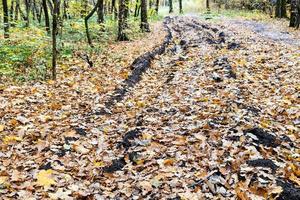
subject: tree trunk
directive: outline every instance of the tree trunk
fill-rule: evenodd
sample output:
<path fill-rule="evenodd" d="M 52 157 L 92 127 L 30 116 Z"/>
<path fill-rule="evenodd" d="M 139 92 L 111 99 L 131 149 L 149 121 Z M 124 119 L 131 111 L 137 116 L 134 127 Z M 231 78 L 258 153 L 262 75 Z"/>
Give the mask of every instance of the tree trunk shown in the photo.
<path fill-rule="evenodd" d="M 12 0 L 11 2 L 10 13 L 10 21 L 12 22 L 13 21 L 14 11 L 14 2 L 16 1 Z"/>
<path fill-rule="evenodd" d="M 44 11 L 45 21 L 45 25 L 47 33 L 50 34 L 50 23 L 48 11 L 47 4 L 46 0 L 42 0 L 43 9 Z"/>
<path fill-rule="evenodd" d="M 111 1 L 106 1 L 104 8 L 105 8 L 105 12 L 104 15 L 107 15 L 112 14 L 110 10 L 111 6 Z"/>
<path fill-rule="evenodd" d="M 125 29 L 126 31 L 127 25 L 126 12 L 126 8 L 128 5 L 128 0 L 119 0 L 119 7 L 118 24 L 118 40 L 121 41 L 128 41 L 129 39 L 127 35 Z"/>
<path fill-rule="evenodd" d="M 16 0 L 15 12 L 14 21 L 18 21 L 19 11 L 19 0 Z"/>
<path fill-rule="evenodd" d="M 210 11 L 210 1 L 208 0 L 206 0 L 206 8 L 209 13 Z"/>
<path fill-rule="evenodd" d="M 68 18 L 67 11 L 68 5 L 66 0 L 64 0 L 63 3 L 63 19 L 67 19 Z"/>
<path fill-rule="evenodd" d="M 35 1 L 33 0 L 33 1 L 30 6 L 31 7 L 31 11 L 34 22 L 35 21 L 37 17 L 37 14 L 35 6 Z"/>
<path fill-rule="evenodd" d="M 28 27 L 29 27 L 30 21 L 29 22 L 30 18 L 29 20 L 30 16 L 30 0 L 25 0 L 26 14 L 26 22 L 25 26 Z"/>
<path fill-rule="evenodd" d="M 127 18 L 128 20 L 129 14 L 129 1 L 131 0 L 125 0 L 125 4 L 124 13 L 125 21 L 126 29 L 128 27 Z"/>
<path fill-rule="evenodd" d="M 173 11 L 173 1 L 171 0 L 169 0 L 169 13 L 172 13 Z"/>
<path fill-rule="evenodd" d="M 58 16 L 59 4 L 59 0 L 53 0 L 53 11 L 52 34 L 52 79 L 55 80 L 56 78 L 56 71 L 57 53 L 57 45 L 56 38 L 58 30 L 57 23 Z"/>
<path fill-rule="evenodd" d="M 104 2 L 105 1 L 101 0 L 100 1 L 97 12 L 98 16 L 98 20 L 97 18 L 98 23 L 104 23 Z"/>
<path fill-rule="evenodd" d="M 20 3 L 18 6 L 18 9 L 22 19 L 25 21 L 27 21 L 27 19 L 20 6 Z"/>
<path fill-rule="evenodd" d="M 156 14 L 158 14 L 159 6 L 159 0 L 156 0 L 156 3 L 155 8 Z"/>
<path fill-rule="evenodd" d="M 134 17 L 138 17 L 139 15 L 140 10 L 141 8 L 141 4 L 139 0 L 136 0 L 135 6 Z"/>
<path fill-rule="evenodd" d="M 116 0 L 112 0 L 112 6 L 111 4 L 112 8 L 111 6 L 111 11 L 114 15 L 114 19 L 117 19 L 118 17 L 118 15 L 116 5 Z"/>
<path fill-rule="evenodd" d="M 147 10 L 147 0 L 141 0 L 141 23 L 140 27 L 142 31 L 149 32 L 150 32 L 149 23 L 148 25 Z"/>
<path fill-rule="evenodd" d="M 38 17 L 38 21 L 40 25 L 41 23 L 43 10 L 43 6 L 41 5 L 40 5 L 37 16 Z"/>
<path fill-rule="evenodd" d="M 281 13 L 282 17 L 281 15 L 282 18 L 287 18 L 287 12 L 286 8 L 287 0 L 281 0 Z"/>
<path fill-rule="evenodd" d="M 281 0 L 276 0 L 276 4 L 275 17 L 277 18 L 281 18 Z"/>
<path fill-rule="evenodd" d="M 296 28 L 299 28 L 300 24 L 300 0 L 298 0 L 297 5 L 297 15 Z"/>
<path fill-rule="evenodd" d="M 288 26 L 293 27 L 297 27 L 295 28 L 299 27 L 300 21 L 300 1 L 298 0 L 291 0 L 291 10 L 290 25 Z"/>
<path fill-rule="evenodd" d="M 93 15 L 97 10 L 99 7 L 101 1 L 102 1 L 103 4 L 103 0 L 98 0 L 97 1 L 97 3 L 96 4 L 90 13 L 84 18 L 85 24 L 85 28 L 87 37 L 88 43 L 91 47 L 93 47 L 92 40 L 89 33 L 88 22 L 88 21 Z"/>
<path fill-rule="evenodd" d="M 179 12 L 182 13 L 183 13 L 182 2 L 182 0 L 179 0 Z"/>
<path fill-rule="evenodd" d="M 3 19 L 4 25 L 4 38 L 9 38 L 9 16 L 8 7 L 7 0 L 2 0 L 3 8 L 3 13 L 4 19 L 3 17 L 4 21 Z"/>
<path fill-rule="evenodd" d="M 51 1 L 52 0 L 47 0 L 48 5 L 50 10 L 51 16 L 53 13 L 53 9 L 54 9 L 52 4 Z"/>
<path fill-rule="evenodd" d="M 286 6 L 286 0 L 277 0 L 276 2 L 276 6 L 275 17 L 280 18 L 282 18 L 287 17 Z"/>

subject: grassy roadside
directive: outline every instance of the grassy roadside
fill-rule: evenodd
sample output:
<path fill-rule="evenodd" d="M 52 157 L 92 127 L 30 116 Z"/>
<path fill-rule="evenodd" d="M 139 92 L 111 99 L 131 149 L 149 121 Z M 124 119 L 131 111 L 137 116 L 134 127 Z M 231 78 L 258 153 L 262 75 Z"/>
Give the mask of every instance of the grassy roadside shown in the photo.
<path fill-rule="evenodd" d="M 0 83 L 9 80 L 17 83 L 21 83 L 25 81 L 38 80 L 46 80 L 49 76 L 49 69 L 51 65 L 51 37 L 45 32 L 44 27 L 39 24 L 33 24 L 28 28 L 24 28 L 23 23 L 18 23 L 16 27 L 11 27 L 10 32 L 10 39 L 8 40 L 0 39 Z M 94 17 L 89 24 L 90 31 L 95 48 L 92 48 L 87 44 L 84 23 L 83 19 L 74 19 L 65 21 L 59 31 L 58 39 L 59 61 L 59 65 L 65 69 L 69 67 L 67 63 L 71 60 L 78 59 L 78 53 L 83 52 L 92 57 L 110 50 L 107 49 L 108 45 L 117 43 L 116 39 L 117 35 L 117 22 L 110 17 L 107 17 L 105 22 L 102 26 L 96 22 L 96 17 Z M 130 18 L 128 22 L 129 24 L 128 34 L 131 40 L 140 40 L 145 34 L 140 31 L 139 24 L 139 19 Z M 162 16 L 156 16 L 152 15 L 150 18 L 150 23 L 154 23 L 162 19 Z"/>
<path fill-rule="evenodd" d="M 24 28 L 24 24 L 20 22 L 15 27 L 10 28 L 11 36 L 9 40 L 0 39 L 0 83 L 6 82 L 7 79 L 20 83 L 33 80 L 46 80 L 49 76 L 49 69 L 51 65 L 51 37 L 45 33 L 44 27 L 39 24 L 33 24 L 28 28 Z M 71 66 L 69 61 L 79 60 L 78 54 L 83 53 L 87 54 L 91 57 L 96 57 L 109 51 L 108 45 L 116 44 L 117 26 L 117 21 L 108 16 L 102 26 L 96 22 L 96 17 L 92 18 L 89 24 L 91 36 L 92 36 L 95 48 L 90 48 L 86 41 L 86 37 L 83 19 L 73 19 L 64 22 L 62 27 L 59 32 L 58 42 L 59 56 L 59 66 L 67 70 Z M 205 6 L 193 4 L 189 1 L 184 3 L 184 14 L 189 14 L 196 15 L 202 18 L 209 18 L 213 21 L 218 21 L 223 18 L 265 21 L 271 21 L 285 26 L 286 20 L 274 20 L 268 15 L 259 11 L 235 10 L 226 10 L 213 7 L 211 12 L 207 15 Z M 139 18 L 135 20 L 132 16 L 129 20 L 129 25 L 128 34 L 132 40 L 139 40 L 146 35 L 140 31 L 139 24 Z M 155 15 L 153 10 L 149 11 L 150 24 L 163 20 L 163 16 L 169 15 L 168 11 L 169 7 L 161 7 L 159 11 L 159 16 Z M 174 5 L 174 15 L 178 15 L 178 5 Z M 3 33 L 0 26 L 0 30 L 1 38 Z M 115 58 L 119 55 L 113 55 Z"/>

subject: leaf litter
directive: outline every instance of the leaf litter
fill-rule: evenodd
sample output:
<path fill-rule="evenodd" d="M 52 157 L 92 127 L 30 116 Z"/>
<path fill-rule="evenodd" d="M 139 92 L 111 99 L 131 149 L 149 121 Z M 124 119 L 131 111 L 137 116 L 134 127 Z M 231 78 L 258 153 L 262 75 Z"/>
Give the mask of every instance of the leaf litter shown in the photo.
<path fill-rule="evenodd" d="M 66 76 L 56 82 L 42 83 L 22 87 L 8 86 L 1 92 L 0 105 L 1 112 L 0 173 L 0 193 L 4 198 L 51 199 L 213 199 L 263 199 L 267 198 L 288 199 L 299 199 L 300 168 L 299 131 L 299 80 L 300 70 L 299 49 L 292 45 L 273 42 L 243 27 L 236 28 L 223 22 L 212 23 L 192 17 L 168 17 L 165 22 L 172 35 L 172 39 L 162 55 L 156 55 L 151 58 L 151 65 L 139 75 L 141 77 L 126 92 L 122 98 L 116 99 L 107 109 L 105 105 L 117 89 L 123 88 L 122 82 L 128 78 L 131 69 L 121 72 L 118 80 L 114 79 L 115 66 L 104 72 L 108 78 L 101 80 L 104 69 L 85 67 L 75 67 L 66 72 Z M 97 111 L 106 108 L 107 112 L 98 116 Z M 128 62 L 121 65 L 131 66 Z"/>

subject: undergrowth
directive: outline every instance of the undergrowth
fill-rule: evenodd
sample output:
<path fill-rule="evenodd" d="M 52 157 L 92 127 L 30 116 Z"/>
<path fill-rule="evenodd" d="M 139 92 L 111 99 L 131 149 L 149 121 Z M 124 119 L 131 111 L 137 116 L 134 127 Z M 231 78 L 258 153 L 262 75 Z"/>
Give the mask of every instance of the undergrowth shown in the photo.
<path fill-rule="evenodd" d="M 25 28 L 23 23 L 19 22 L 16 26 L 10 28 L 10 39 L 6 40 L 0 39 L 0 82 L 4 76 L 5 77 L 20 82 L 32 80 L 43 80 L 49 77 L 51 64 L 51 36 L 46 33 L 44 26 L 32 23 L 29 28 Z M 87 44 L 84 23 L 83 19 L 70 19 L 63 22 L 63 26 L 59 28 L 58 38 L 59 64 L 65 61 L 74 58 L 76 52 L 80 51 L 89 54 L 99 54 L 104 51 L 108 44 L 115 43 L 117 35 L 117 20 L 114 20 L 111 16 L 107 16 L 104 24 L 98 24 L 95 17 L 89 21 L 89 29 L 93 40 L 94 48 L 92 48 Z M 139 26 L 139 18 L 130 17 L 128 21 L 129 26 L 128 33 L 131 40 L 135 40 L 143 37 L 144 33 L 141 32 Z M 150 12 L 150 22 L 161 20 L 164 17 L 155 15 L 154 12 Z"/>

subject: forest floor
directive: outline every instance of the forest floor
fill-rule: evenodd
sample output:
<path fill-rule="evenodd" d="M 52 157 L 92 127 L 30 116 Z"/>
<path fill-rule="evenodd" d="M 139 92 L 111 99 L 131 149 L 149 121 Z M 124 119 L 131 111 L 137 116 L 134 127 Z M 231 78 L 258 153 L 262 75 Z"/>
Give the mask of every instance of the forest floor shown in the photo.
<path fill-rule="evenodd" d="M 222 199 L 259 199 L 272 198 L 296 200 L 300 198 L 300 139 L 299 135 L 300 115 L 300 102 L 299 98 L 300 82 L 300 60 L 299 37 L 294 33 L 287 33 L 273 25 L 250 21 L 232 20 L 206 21 L 192 16 L 166 17 L 164 24 L 156 24 L 153 33 L 148 34 L 143 40 L 111 45 L 109 56 L 105 54 L 94 59 L 94 67 L 88 67 L 85 63 L 74 61 L 72 68 L 62 68 L 58 80 L 20 86 L 3 85 L 0 89 L 0 164 L 0 188 L 1 198 L 30 199 Z M 118 57 L 112 57 L 121 52 Z M 140 57 L 143 52 L 149 52 Z"/>

